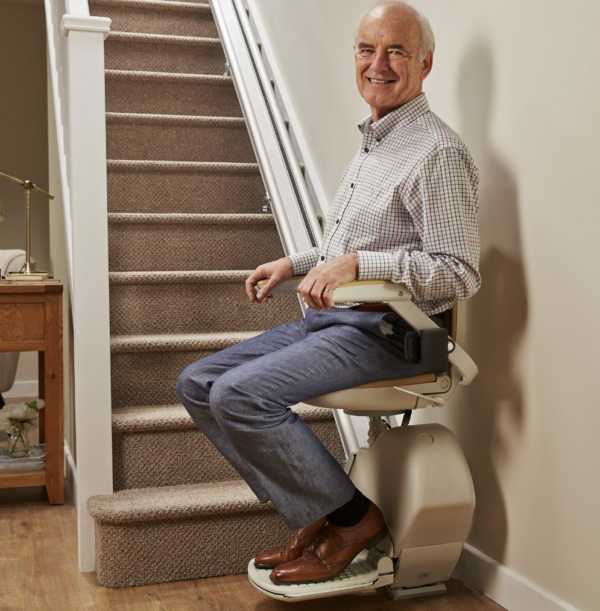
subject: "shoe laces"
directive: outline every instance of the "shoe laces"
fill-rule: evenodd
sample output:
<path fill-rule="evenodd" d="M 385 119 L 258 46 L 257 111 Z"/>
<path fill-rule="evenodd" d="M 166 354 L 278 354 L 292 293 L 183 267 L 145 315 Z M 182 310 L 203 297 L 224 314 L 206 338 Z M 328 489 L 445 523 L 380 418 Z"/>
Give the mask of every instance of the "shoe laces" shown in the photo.
<path fill-rule="evenodd" d="M 334 543 L 333 548 L 339 543 L 339 537 L 329 526 L 331 525 L 327 521 L 319 530 L 309 545 L 305 549 L 303 555 L 320 559 L 319 549 L 325 552 L 333 546 L 329 545 Z"/>

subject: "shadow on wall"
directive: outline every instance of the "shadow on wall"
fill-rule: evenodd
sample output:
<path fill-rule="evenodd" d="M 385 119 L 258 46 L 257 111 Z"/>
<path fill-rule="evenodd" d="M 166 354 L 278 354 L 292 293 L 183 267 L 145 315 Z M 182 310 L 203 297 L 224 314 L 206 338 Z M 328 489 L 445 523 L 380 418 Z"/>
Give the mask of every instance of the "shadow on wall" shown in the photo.
<path fill-rule="evenodd" d="M 468 411 L 455 421 L 454 429 L 461 441 L 473 475 L 477 497 L 477 506 L 469 540 L 474 546 L 500 562 L 504 561 L 508 527 L 506 509 L 498 474 L 510 468 L 512 459 L 510 451 L 521 435 L 523 424 L 522 387 L 518 356 L 527 321 L 527 297 L 521 250 L 517 185 L 510 169 L 493 149 L 490 132 L 493 115 L 494 89 L 493 60 L 490 49 L 483 40 L 471 47 L 462 62 L 458 86 L 458 97 L 462 120 L 461 135 L 471 150 L 481 174 L 479 218 L 482 244 L 481 259 L 482 288 L 475 298 L 466 304 L 467 315 L 465 328 L 469 352 L 479 367 L 480 373 L 472 385 L 464 389 L 462 401 Z"/>

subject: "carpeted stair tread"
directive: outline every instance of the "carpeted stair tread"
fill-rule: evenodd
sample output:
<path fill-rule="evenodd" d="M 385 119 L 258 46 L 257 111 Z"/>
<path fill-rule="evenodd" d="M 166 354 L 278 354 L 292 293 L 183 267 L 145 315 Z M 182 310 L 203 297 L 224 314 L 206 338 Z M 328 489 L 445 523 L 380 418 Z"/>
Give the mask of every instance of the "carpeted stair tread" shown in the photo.
<path fill-rule="evenodd" d="M 114 0 L 92 0 L 89 2 L 91 15 L 109 17 L 112 21 L 111 26 L 114 31 L 127 32 L 137 32 L 214 38 L 219 36 L 209 4 L 196 4 L 158 0 L 136 0 L 132 1 Z"/>
<path fill-rule="evenodd" d="M 273 510 L 272 504 L 262 505 L 245 482 L 237 480 L 205 483 L 193 485 L 184 485 L 122 490 L 109 495 L 99 495 L 88 498 L 87 507 L 90 515 L 100 523 L 122 523 L 180 519 L 201 516 L 208 516 Z"/>
<path fill-rule="evenodd" d="M 143 113 L 106 112 L 107 124 L 124 124 L 147 125 L 176 126 L 221 126 L 228 127 L 232 126 L 241 128 L 245 127 L 245 119 L 238 117 L 215 117 L 209 116 L 175 115 Z"/>
<path fill-rule="evenodd" d="M 236 225 L 240 224 L 263 225 L 275 225 L 272 215 L 263 213 L 232 214 L 204 213 L 197 214 L 189 213 L 108 213 L 108 220 L 110 224 L 131 224 L 135 223 L 156 224 L 162 225 L 167 223 L 172 224 L 188 225 L 192 224 L 209 225 Z"/>
<path fill-rule="evenodd" d="M 165 161 L 155 160 L 107 160 L 107 166 L 109 171 L 127 170 L 143 172 L 173 172 L 173 171 L 194 173 L 199 172 L 231 173 L 252 174 L 259 174 L 259 166 L 255 163 L 210 162 Z"/>
<path fill-rule="evenodd" d="M 132 406 L 120 408 L 114 408 L 112 412 L 112 430 L 120 433 L 129 433 L 153 431 L 183 430 L 187 429 L 198 430 L 196 425 L 185 408 L 180 404 L 173 405 L 147 406 Z M 305 422 L 318 421 L 331 421 L 333 416 L 330 409 L 315 407 L 300 403 L 290 409 L 299 414 Z"/>
<path fill-rule="evenodd" d="M 110 31 L 108 38 L 111 42 L 126 42 L 137 43 L 160 44 L 172 44 L 188 46 L 213 47 L 220 49 L 222 48 L 219 38 L 171 35 L 147 33 Z"/>
<path fill-rule="evenodd" d="M 118 80 L 138 81 L 183 82 L 188 82 L 206 85 L 216 84 L 233 87 L 233 81 L 231 77 L 219 75 L 205 74 L 196 74 L 149 71 L 133 70 L 123 70 L 107 69 L 105 72 L 107 78 Z"/>
<path fill-rule="evenodd" d="M 184 11 L 206 13 L 211 14 L 210 5 L 200 1 L 186 2 L 167 0 L 90 0 L 90 5 L 112 6 L 121 8 L 126 7 L 134 8 L 157 9 L 173 11 Z"/>
<path fill-rule="evenodd" d="M 223 349 L 259 334 L 261 331 L 252 332 L 220 333 L 204 333 L 149 335 L 133 335 L 111 336 L 110 345 L 112 354 L 129 353 L 195 351 L 214 351 Z"/>
<path fill-rule="evenodd" d="M 109 272 L 109 280 L 112 285 L 147 284 L 181 284 L 188 283 L 193 284 L 201 282 L 204 283 L 225 283 L 235 281 L 243 283 L 251 272 L 250 270 L 225 270 L 221 271 L 154 271 L 132 272 Z"/>

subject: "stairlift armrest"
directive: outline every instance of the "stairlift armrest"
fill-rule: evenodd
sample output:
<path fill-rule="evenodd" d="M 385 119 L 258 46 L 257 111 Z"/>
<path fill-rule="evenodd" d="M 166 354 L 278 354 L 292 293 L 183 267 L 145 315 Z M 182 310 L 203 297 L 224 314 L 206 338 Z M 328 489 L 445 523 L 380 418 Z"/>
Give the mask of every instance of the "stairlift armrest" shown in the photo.
<path fill-rule="evenodd" d="M 332 296 L 335 303 L 352 302 L 378 302 L 409 301 L 413 298 L 411 292 L 403 285 L 384 280 L 366 280 L 364 281 L 355 281 L 344 284 L 334 291 Z M 298 286 L 305 276 L 294 276 L 288 280 L 284 281 L 269 291 L 273 294 L 297 292 Z M 257 283 L 256 288 L 260 288 L 266 284 L 267 280 L 262 280 Z"/>

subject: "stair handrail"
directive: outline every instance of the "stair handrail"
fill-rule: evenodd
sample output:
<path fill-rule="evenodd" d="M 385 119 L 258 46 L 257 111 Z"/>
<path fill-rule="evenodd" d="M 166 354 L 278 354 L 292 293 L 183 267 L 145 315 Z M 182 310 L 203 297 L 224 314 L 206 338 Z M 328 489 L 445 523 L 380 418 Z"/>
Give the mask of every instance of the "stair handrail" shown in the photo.
<path fill-rule="evenodd" d="M 209 0 L 232 78 L 235 86 L 262 176 L 267 189 L 275 222 L 286 254 L 294 254 L 322 244 L 322 232 L 314 200 L 311 196 L 294 147 L 274 89 L 274 84 L 269 77 L 261 52 L 261 44 L 255 40 L 247 9 L 241 0 Z M 333 414 L 346 456 L 358 451 L 359 445 L 352 418 L 339 410 L 334 410 Z M 306 306 L 300 298 L 301 307 L 305 312 Z"/>
<path fill-rule="evenodd" d="M 108 261 L 108 241 L 104 40 L 108 34 L 111 22 L 109 18 L 90 16 L 88 0 L 44 0 L 51 87 L 51 103 L 54 107 L 58 154 L 59 184 L 51 186 L 57 194 L 57 205 L 63 205 L 68 265 L 68 285 L 73 328 L 73 348 L 72 352 L 76 441 L 76 465 L 70 461 L 75 487 L 74 493 L 78 516 L 79 569 L 90 572 L 95 566 L 95 550 L 94 523 L 87 510 L 86 503 L 90 496 L 98 494 L 112 494 L 113 490 Z M 68 448 L 70 454 L 75 457 L 74 448 Z"/>

